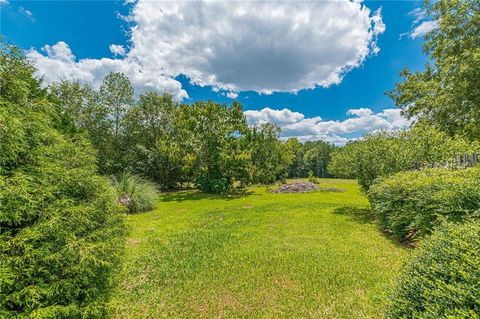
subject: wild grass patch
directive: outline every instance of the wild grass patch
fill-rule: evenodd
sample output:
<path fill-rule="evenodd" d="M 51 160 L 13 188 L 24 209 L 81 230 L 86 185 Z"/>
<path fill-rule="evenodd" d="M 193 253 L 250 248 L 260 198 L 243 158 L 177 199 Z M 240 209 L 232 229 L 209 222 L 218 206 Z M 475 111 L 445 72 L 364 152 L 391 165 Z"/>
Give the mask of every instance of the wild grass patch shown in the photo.
<path fill-rule="evenodd" d="M 116 192 L 117 198 L 117 202 L 125 207 L 129 213 L 133 213 L 144 212 L 152 209 L 157 201 L 159 193 L 155 184 L 138 176 L 127 173 L 124 173 L 117 177 L 112 177 L 112 185 Z"/>

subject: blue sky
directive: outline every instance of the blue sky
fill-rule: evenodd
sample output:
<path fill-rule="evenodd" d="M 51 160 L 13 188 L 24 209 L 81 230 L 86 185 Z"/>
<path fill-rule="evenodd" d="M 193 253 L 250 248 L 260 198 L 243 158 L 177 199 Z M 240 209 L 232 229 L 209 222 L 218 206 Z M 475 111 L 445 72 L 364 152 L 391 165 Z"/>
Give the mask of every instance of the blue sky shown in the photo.
<path fill-rule="evenodd" d="M 393 88 L 399 78 L 398 73 L 405 67 L 420 71 L 427 59 L 422 52 L 423 39 L 422 32 L 414 33 L 417 27 L 431 23 L 421 10 L 422 1 L 366 1 L 359 7 L 343 5 L 344 1 L 315 3 L 311 2 L 291 8 L 283 3 L 268 2 L 253 10 L 268 12 L 257 16 L 248 11 L 251 6 L 231 5 L 194 7 L 181 5 L 170 13 L 176 17 L 166 21 L 163 12 L 169 12 L 171 4 L 165 2 L 131 3 L 127 5 L 122 1 L 1 1 L 1 33 L 7 41 L 22 47 L 44 72 L 54 73 L 59 77 L 76 77 L 87 82 L 106 70 L 133 70 L 134 84 L 141 91 L 150 89 L 171 92 L 187 103 L 200 99 L 210 99 L 220 102 L 231 103 L 233 96 L 244 105 L 249 123 L 274 122 L 284 128 L 284 136 L 298 136 L 301 140 L 324 139 L 340 144 L 374 129 L 402 128 L 409 125 L 390 110 L 396 108 L 384 92 Z M 278 8 L 297 13 L 300 23 L 299 29 L 290 18 L 273 14 Z M 173 48 L 169 45 L 157 46 L 163 39 L 165 43 L 187 42 L 182 46 Z M 226 11 L 215 25 L 202 20 L 214 21 L 222 10 Z M 123 63 L 127 60 L 142 60 L 141 66 Z M 83 59 L 89 59 L 91 66 L 76 64 Z M 121 47 L 116 55 L 112 53 L 111 44 Z M 238 18 L 245 15 L 242 10 L 252 15 L 247 20 Z M 282 28 L 293 31 L 282 36 Z M 210 36 L 207 40 L 202 37 L 207 31 Z M 369 27 L 367 23 L 375 23 L 378 27 Z M 310 14 L 303 20 L 305 10 Z M 47 77 L 48 82 L 56 79 Z M 225 29 L 218 31 L 218 25 Z"/>

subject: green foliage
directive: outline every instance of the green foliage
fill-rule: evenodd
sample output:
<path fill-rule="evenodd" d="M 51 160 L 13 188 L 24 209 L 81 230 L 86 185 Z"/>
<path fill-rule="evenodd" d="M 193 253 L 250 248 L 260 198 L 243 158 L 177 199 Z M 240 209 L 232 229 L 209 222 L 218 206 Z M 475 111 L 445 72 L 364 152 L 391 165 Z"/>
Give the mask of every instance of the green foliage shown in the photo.
<path fill-rule="evenodd" d="M 292 178 L 297 177 L 307 177 L 303 176 L 305 172 L 305 166 L 303 161 L 303 157 L 304 153 L 303 146 L 304 144 L 300 143 L 297 138 L 290 138 L 285 141 L 285 147 L 286 151 L 291 155 L 291 162 L 287 169 L 288 177 Z"/>
<path fill-rule="evenodd" d="M 385 229 L 401 239 L 416 240 L 430 233 L 434 227 L 445 220 L 459 222 L 480 216 L 480 167 L 454 170 L 436 168 L 419 171 L 402 172 L 385 179 L 379 181 L 371 186 L 368 194 L 375 214 L 380 223 Z"/>
<path fill-rule="evenodd" d="M 456 134 L 464 135 L 471 139 L 480 139 L 480 87 L 477 82 L 480 77 L 480 4 L 478 0 L 441 0 L 439 1 L 426 1 L 426 10 L 439 26 L 426 36 L 424 50 L 431 60 L 423 72 L 412 72 L 406 68 L 401 74 L 405 81 L 397 84 L 395 90 L 388 93 L 408 117 L 420 119 L 436 127 L 452 136 Z"/>
<path fill-rule="evenodd" d="M 308 141 L 304 143 L 304 149 L 305 151 L 304 156 L 305 168 L 312 172 L 315 177 L 331 177 L 327 170 L 328 164 L 330 160 L 331 152 L 335 149 L 334 145 L 323 141 L 318 141 L 312 142 Z"/>
<path fill-rule="evenodd" d="M 286 148 L 284 143 L 279 140 L 280 134 L 280 128 L 273 124 L 267 123 L 251 128 L 247 134 L 247 143 L 250 150 L 250 154 L 252 169 L 251 174 L 253 183 L 262 184 L 269 184 L 279 180 L 283 180 L 286 178 L 288 165 L 291 161 L 291 155 Z"/>
<path fill-rule="evenodd" d="M 224 194 L 228 192 L 233 185 L 233 181 L 227 177 L 214 178 L 210 178 L 207 174 L 200 174 L 196 177 L 195 182 L 196 186 L 201 190 L 207 193 L 218 194 Z"/>
<path fill-rule="evenodd" d="M 108 181 L 97 175 L 94 153 L 89 143 L 79 136 L 66 137 L 55 129 L 60 118 L 33 75 L 34 69 L 16 49 L 5 48 L 0 55 L 0 76 L 2 88 L 0 99 L 0 318 L 102 318 L 106 316 L 105 302 L 108 297 L 111 284 L 111 272 L 118 267 L 123 246 L 125 231 L 121 209 L 115 202 L 115 198 Z"/>
<path fill-rule="evenodd" d="M 363 190 L 367 190 L 376 178 L 388 176 L 394 173 L 412 169 L 415 163 L 427 163 L 451 160 L 457 155 L 466 152 L 478 151 L 480 148 L 478 143 L 470 143 L 463 138 L 451 137 L 440 131 L 426 125 L 418 124 L 408 131 L 388 131 L 373 133 L 366 136 L 361 140 L 349 143 L 344 147 L 336 149 L 333 153 L 329 166 L 329 171 L 336 176 L 347 178 L 357 178 Z"/>
<path fill-rule="evenodd" d="M 318 178 L 315 177 L 312 171 L 309 171 L 308 176 L 308 181 L 309 181 L 316 184 L 317 182 L 318 184 Z"/>
<path fill-rule="evenodd" d="M 480 221 L 461 224 L 449 224 L 441 227 L 416 250 L 402 273 L 398 286 L 393 295 L 386 317 L 390 319 L 405 318 L 416 318 L 420 319 L 435 318 L 480 318 Z"/>
<path fill-rule="evenodd" d="M 106 133 L 108 140 L 99 151 L 105 153 L 104 157 L 104 161 L 100 162 L 100 172 L 106 174 L 114 174 L 123 171 L 128 164 L 125 162 L 126 148 L 124 129 L 125 125 L 125 119 L 128 111 L 133 104 L 133 89 L 128 78 L 123 73 L 110 73 L 104 78 L 99 91 L 99 103 L 107 110 L 107 120 L 109 124 L 109 131 Z"/>
<path fill-rule="evenodd" d="M 112 184 L 116 192 L 118 203 L 126 207 L 129 213 L 133 213 L 144 212 L 152 209 L 156 202 L 159 194 L 157 188 L 153 183 L 138 176 L 127 173 L 124 173 L 117 177 L 112 178 Z"/>
<path fill-rule="evenodd" d="M 336 176 L 348 178 L 357 178 L 359 183 L 362 187 L 366 191 L 377 177 L 391 174 L 411 167 L 415 159 L 405 154 L 402 154 L 405 150 L 401 144 L 400 136 L 400 132 L 387 132 L 380 132 L 367 135 L 364 139 L 347 144 L 344 148 L 338 149 L 333 153 L 329 168 L 330 172 Z"/>
<path fill-rule="evenodd" d="M 49 87 L 50 100 L 54 102 L 59 119 L 57 128 L 63 132 L 69 134 L 86 133 L 92 144 L 99 149 L 109 142 L 107 134 L 109 126 L 108 115 L 108 111 L 99 101 L 98 93 L 94 89 L 87 85 L 83 85 L 78 82 L 74 82 L 62 81 L 62 82 L 51 84 Z"/>
<path fill-rule="evenodd" d="M 270 183 L 286 177 L 286 170 L 291 160 L 290 152 L 279 139 L 279 129 L 269 125 L 253 128 L 247 126 L 241 105 L 235 101 L 230 107 L 212 102 L 198 102 L 191 105 L 181 105 L 173 100 L 169 94 L 159 95 L 152 92 L 141 95 L 138 100 L 134 101 L 130 84 L 124 75 L 113 73 L 105 78 L 99 92 L 75 82 L 61 82 L 50 87 L 50 94 L 55 103 L 60 118 L 58 126 L 62 131 L 70 134 L 85 133 L 97 150 L 97 161 L 100 172 L 117 175 L 127 171 L 144 176 L 164 189 L 175 188 L 179 183 L 192 182 L 204 192 L 226 193 L 237 183 L 242 186 L 252 183 Z"/>
<path fill-rule="evenodd" d="M 241 104 L 235 102 L 229 107 L 211 102 L 198 102 L 191 105 L 181 105 L 168 94 L 161 95 L 151 92 L 143 94 L 135 101 L 132 97 L 132 90 L 127 78 L 120 74 L 112 73 L 105 78 L 99 92 L 75 82 L 63 82 L 49 86 L 50 94 L 60 114 L 59 128 L 69 134 L 85 133 L 97 150 L 97 162 L 101 172 L 117 175 L 127 171 L 143 176 L 156 183 L 163 189 L 172 189 L 183 183 L 193 183 L 204 192 L 223 193 L 230 191 L 234 185 L 246 186 L 251 183 L 267 184 L 290 177 L 306 177 L 310 170 L 317 177 L 329 176 L 326 168 L 334 145 L 320 141 L 301 144 L 294 138 L 285 143 L 280 140 L 280 129 L 271 123 L 253 127 L 247 127 Z"/>
<path fill-rule="evenodd" d="M 222 193 L 228 191 L 233 185 L 235 181 L 248 182 L 248 176 L 247 171 L 250 158 L 247 151 L 244 147 L 244 136 L 248 129 L 241 105 L 235 101 L 230 107 L 209 101 L 207 102 L 197 102 L 191 105 L 182 105 L 180 111 L 181 135 L 189 158 L 190 166 L 189 170 L 197 187 L 201 190 L 208 193 Z"/>
<path fill-rule="evenodd" d="M 124 171 L 128 165 L 127 154 L 128 145 L 125 139 L 125 121 L 128 110 L 133 106 L 133 90 L 127 77 L 120 73 L 111 73 L 104 78 L 99 91 L 95 91 L 91 87 L 75 82 L 64 81 L 50 86 L 49 91 L 52 99 L 55 103 L 60 119 L 59 129 L 63 132 L 72 133 L 85 132 L 90 141 L 97 151 L 97 164 L 101 174 L 115 174 Z"/>
<path fill-rule="evenodd" d="M 163 189 L 175 188 L 178 182 L 187 181 L 188 164 L 186 150 L 183 144 L 181 125 L 179 121 L 179 106 L 169 94 L 161 95 L 151 92 L 141 95 L 136 105 L 129 109 L 125 121 L 125 142 L 127 146 L 128 170 L 146 177 L 155 182 Z"/>
<path fill-rule="evenodd" d="M 295 138 L 290 138 L 284 143 L 288 151 L 292 153 L 293 157 L 288 168 L 288 175 L 290 178 L 299 177 L 308 177 L 310 172 L 317 177 L 331 177 L 331 175 L 327 169 L 332 151 L 335 149 L 335 145 L 322 141 L 308 141 L 302 144 Z"/>

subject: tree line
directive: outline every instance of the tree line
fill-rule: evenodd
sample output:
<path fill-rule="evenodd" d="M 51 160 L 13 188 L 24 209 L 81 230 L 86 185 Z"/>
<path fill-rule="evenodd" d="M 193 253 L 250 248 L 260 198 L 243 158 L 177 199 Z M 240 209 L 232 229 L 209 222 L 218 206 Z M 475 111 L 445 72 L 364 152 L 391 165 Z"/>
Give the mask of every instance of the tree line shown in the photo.
<path fill-rule="evenodd" d="M 277 125 L 269 123 L 248 127 L 240 102 L 233 102 L 230 106 L 209 101 L 200 101 L 190 104 L 181 104 L 169 95 L 149 92 L 136 96 L 128 78 L 120 73 L 111 73 L 105 77 L 98 90 L 88 85 L 72 81 L 64 81 L 50 85 L 47 90 L 50 98 L 57 110 L 61 130 L 70 135 L 83 134 L 96 149 L 98 170 L 102 175 L 116 175 L 129 172 L 143 176 L 156 183 L 163 189 L 171 189 L 184 185 L 193 184 L 203 191 L 213 193 L 225 193 L 233 187 L 254 184 L 268 184 L 290 177 L 305 177 L 309 175 L 320 177 L 330 176 L 327 167 L 333 145 L 323 141 L 300 143 L 295 137 L 284 141 L 280 138 L 281 130 Z"/>

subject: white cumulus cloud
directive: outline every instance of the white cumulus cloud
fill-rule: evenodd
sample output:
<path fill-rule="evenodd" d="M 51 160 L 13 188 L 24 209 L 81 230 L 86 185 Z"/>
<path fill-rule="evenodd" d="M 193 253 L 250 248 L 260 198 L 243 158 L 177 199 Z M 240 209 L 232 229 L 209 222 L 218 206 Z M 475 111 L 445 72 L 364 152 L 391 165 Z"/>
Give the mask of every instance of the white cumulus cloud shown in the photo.
<path fill-rule="evenodd" d="M 186 93 L 175 78 L 180 75 L 186 75 L 192 83 L 232 92 L 252 90 L 260 93 L 291 92 L 318 86 L 327 87 L 341 82 L 344 74 L 353 68 L 360 66 L 367 57 L 378 52 L 376 39 L 385 29 L 380 10 L 373 12 L 360 0 L 316 1 L 155 1 L 139 0 L 134 2 L 131 14 L 126 18 L 131 24 L 128 53 L 121 45 L 112 44 L 109 49 L 119 59 L 71 59 L 67 56 L 49 52 L 46 45 L 43 51 L 32 50 L 27 54 L 37 65 L 41 75 L 45 74 L 48 81 L 63 78 L 75 78 L 81 80 L 91 80 L 98 85 L 99 77 L 111 71 L 125 71 L 138 91 L 149 89 L 171 92 L 178 97 L 185 97 Z M 53 45 L 59 50 L 68 44 L 60 42 Z"/>
<path fill-rule="evenodd" d="M 304 120 L 304 115 L 301 113 L 292 111 L 286 108 L 282 110 L 275 110 L 268 107 L 259 110 L 248 110 L 244 112 L 246 116 L 249 125 L 254 125 L 266 123 L 268 122 L 278 124 L 285 124 L 298 122 Z"/>
<path fill-rule="evenodd" d="M 65 42 L 61 41 L 53 45 L 46 45 L 42 48 L 43 54 L 35 50 L 31 50 L 27 51 L 26 56 L 36 64 L 38 76 L 43 76 L 45 82 L 49 83 L 65 79 L 68 80 L 77 80 L 81 82 L 88 83 L 97 88 L 99 87 L 103 78 L 111 72 L 123 72 L 130 80 L 137 93 L 141 93 L 152 90 L 170 93 L 179 100 L 188 96 L 185 90 L 182 89 L 181 83 L 170 77 L 164 76 L 158 69 L 144 68 L 142 63 L 133 57 L 127 57 L 123 59 L 112 59 L 108 58 L 96 59 L 81 59 L 77 61 L 70 48 Z"/>
<path fill-rule="evenodd" d="M 236 99 L 238 97 L 238 93 L 234 92 L 227 92 L 226 96 L 231 99 Z"/>
<path fill-rule="evenodd" d="M 379 130 L 388 130 L 403 129 L 410 126 L 410 122 L 400 114 L 400 109 L 385 109 L 380 112 L 375 113 L 371 109 L 367 108 L 350 109 L 347 113 L 350 117 L 342 121 L 325 121 L 320 117 L 307 118 L 301 113 L 292 111 L 288 109 L 276 110 L 269 108 L 265 108 L 257 111 L 251 110 L 244 112 L 249 125 L 256 125 L 268 122 L 281 126 L 283 138 L 295 137 L 302 141 L 315 140 L 323 140 L 338 144 L 343 144 L 352 138 L 345 135 L 356 135 L 354 139 L 368 132 Z"/>
<path fill-rule="evenodd" d="M 125 49 L 122 45 L 112 44 L 109 47 L 110 50 L 113 55 L 114 53 L 114 56 L 124 56 L 126 53 Z"/>
<path fill-rule="evenodd" d="M 376 37 L 385 30 L 380 11 L 373 13 L 359 1 L 340 0 L 336 1 L 280 1 L 169 1 L 165 2 L 139 1 L 133 10 L 131 20 L 136 24 L 132 31 L 132 53 L 149 66 L 160 66 L 169 76 L 186 75 L 196 84 L 213 86 L 228 90 L 241 91 L 251 90 L 264 93 L 282 91 L 287 93 L 318 86 L 326 87 L 340 83 L 344 72 L 360 65 L 367 56 L 377 51 Z"/>

